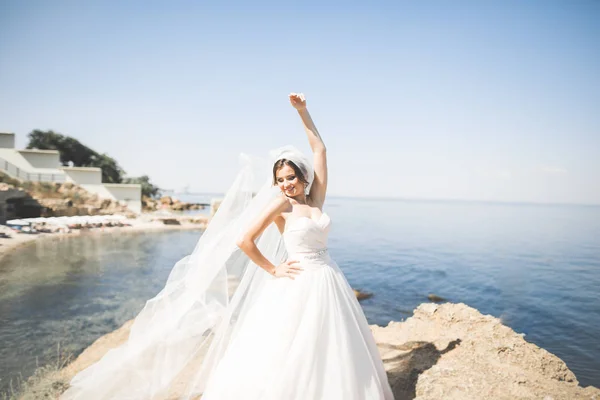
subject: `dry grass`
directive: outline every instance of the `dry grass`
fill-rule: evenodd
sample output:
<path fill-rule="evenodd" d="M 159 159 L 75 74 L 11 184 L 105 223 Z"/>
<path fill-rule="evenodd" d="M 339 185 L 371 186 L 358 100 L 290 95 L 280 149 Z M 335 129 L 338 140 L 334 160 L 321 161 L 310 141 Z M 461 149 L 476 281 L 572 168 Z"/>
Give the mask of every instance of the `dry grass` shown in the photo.
<path fill-rule="evenodd" d="M 79 186 L 69 182 L 57 183 L 59 182 L 44 182 L 24 181 L 11 177 L 0 170 L 0 182 L 2 182 L 13 186 L 16 188 L 20 188 L 29 193 L 33 198 L 44 199 L 69 199 L 75 204 L 84 204 L 90 200 L 97 200 L 97 196 L 95 197 L 87 192 Z"/>
<path fill-rule="evenodd" d="M 16 187 L 20 187 L 22 183 L 21 181 L 15 178 L 13 178 L 3 172 L 0 171 L 0 182 L 6 183 L 10 185 L 12 185 Z"/>
<path fill-rule="evenodd" d="M 0 394 L 1 400 L 26 400 L 49 399 L 58 399 L 59 395 L 65 391 L 68 386 L 68 379 L 60 374 L 61 369 L 71 362 L 72 358 L 72 354 L 61 354 L 60 342 L 57 346 L 57 355 L 55 360 L 43 366 L 37 368 L 33 375 L 27 379 L 18 378 L 16 382 L 10 381 L 8 392 Z"/>

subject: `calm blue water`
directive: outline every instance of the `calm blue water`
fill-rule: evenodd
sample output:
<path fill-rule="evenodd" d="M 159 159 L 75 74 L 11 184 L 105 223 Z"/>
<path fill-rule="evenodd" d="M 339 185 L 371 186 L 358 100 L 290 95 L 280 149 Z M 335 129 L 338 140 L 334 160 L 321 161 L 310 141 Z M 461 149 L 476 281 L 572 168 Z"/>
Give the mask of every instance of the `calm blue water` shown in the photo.
<path fill-rule="evenodd" d="M 525 338 L 562 358 L 583 385 L 600 386 L 600 304 L 598 291 L 600 287 L 600 207 L 518 205 L 454 202 L 432 202 L 330 198 L 325 208 L 332 219 L 329 249 L 353 287 L 374 293 L 374 297 L 361 303 L 370 322 L 385 325 L 391 320 L 401 320 L 410 316 L 413 309 L 434 293 L 452 302 L 462 302 L 501 319 L 517 332 L 526 334 Z M 78 353 L 100 336 L 113 330 L 135 315 L 148 299 L 161 289 L 171 268 L 177 260 L 192 250 L 200 232 L 169 232 L 136 235 L 132 234 L 71 238 L 38 243 L 3 260 L 0 267 L 0 388 L 6 388 L 8 380 L 20 372 L 26 377 L 35 369 L 37 355 L 40 365 L 55 355 L 57 341 L 69 351 Z"/>
<path fill-rule="evenodd" d="M 600 207 L 519 205 L 452 202 L 380 201 L 348 199 L 331 199 L 326 208 L 336 225 L 330 236 L 332 252 L 352 285 L 374 293 L 374 297 L 364 302 L 363 306 L 370 321 L 379 324 L 408 317 L 416 306 L 426 300 L 427 293 L 434 293 L 452 302 L 462 302 L 501 319 L 517 332 L 526 334 L 526 339 L 559 356 L 576 375 L 582 385 L 600 386 L 600 228 Z"/>

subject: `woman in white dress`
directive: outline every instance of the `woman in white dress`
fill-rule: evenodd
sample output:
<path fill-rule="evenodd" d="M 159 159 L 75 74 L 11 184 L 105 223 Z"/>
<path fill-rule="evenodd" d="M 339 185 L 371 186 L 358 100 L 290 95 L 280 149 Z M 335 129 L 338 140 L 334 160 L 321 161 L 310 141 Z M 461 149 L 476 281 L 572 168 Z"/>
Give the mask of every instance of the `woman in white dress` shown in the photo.
<path fill-rule="evenodd" d="M 199 395 L 204 400 L 392 400 L 393 396 L 378 350 L 362 309 L 339 267 L 331 258 L 327 249 L 327 240 L 332 221 L 323 210 L 327 185 L 326 148 L 308 112 L 303 94 L 290 94 L 289 100 L 301 117 L 314 157 L 313 165 L 295 148 L 288 146 L 272 151 L 270 164 L 247 156 L 242 157 L 244 166 L 193 252 L 175 265 L 163 290 L 149 301 L 134 321 L 127 343 L 108 352 L 101 360 L 76 375 L 61 399 L 196 399 Z"/>
<path fill-rule="evenodd" d="M 282 154 L 273 167 L 274 182 L 282 192 L 250 227 L 238 244 L 251 260 L 272 276 L 266 284 L 229 347 L 208 384 L 202 400 L 280 400 L 308 400 L 376 400 L 393 398 L 382 362 L 366 319 L 353 291 L 340 270 L 327 251 L 327 238 L 331 224 L 330 218 L 323 210 L 327 186 L 327 171 L 326 148 L 308 112 L 303 95 L 290 94 L 290 102 L 299 111 L 314 157 L 314 178 L 308 195 L 306 191 L 309 183 L 303 168 Z M 289 259 L 276 266 L 263 255 L 255 244 L 256 239 L 273 222 L 283 236 Z"/>

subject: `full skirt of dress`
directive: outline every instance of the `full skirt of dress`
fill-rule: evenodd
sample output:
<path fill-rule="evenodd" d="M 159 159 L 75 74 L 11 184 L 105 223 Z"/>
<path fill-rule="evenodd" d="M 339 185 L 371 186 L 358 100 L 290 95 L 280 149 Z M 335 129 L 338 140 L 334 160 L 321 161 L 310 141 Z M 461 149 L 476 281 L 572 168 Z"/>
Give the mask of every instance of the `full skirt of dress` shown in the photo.
<path fill-rule="evenodd" d="M 392 400 L 393 395 L 389 385 L 382 361 L 367 321 L 353 291 L 335 261 L 327 256 L 320 260 L 304 260 L 300 265 L 305 269 L 294 279 L 269 277 L 257 300 L 247 312 L 233 336 L 227 349 L 208 382 L 202 400 Z"/>

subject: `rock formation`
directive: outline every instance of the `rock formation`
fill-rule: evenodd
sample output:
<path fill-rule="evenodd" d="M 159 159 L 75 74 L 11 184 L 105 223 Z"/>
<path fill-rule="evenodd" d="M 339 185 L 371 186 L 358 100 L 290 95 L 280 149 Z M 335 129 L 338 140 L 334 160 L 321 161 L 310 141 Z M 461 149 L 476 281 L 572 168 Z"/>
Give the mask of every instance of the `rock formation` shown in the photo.
<path fill-rule="evenodd" d="M 204 208 L 202 204 L 182 202 L 177 199 L 170 196 L 165 196 L 158 199 L 153 199 L 147 196 L 143 196 L 142 201 L 142 210 L 148 212 L 160 210 L 180 211 L 195 210 L 199 210 Z"/>
<path fill-rule="evenodd" d="M 100 199 L 96 194 L 92 194 L 81 187 L 71 182 L 22 182 L 13 178 L 0 174 L 0 178 L 9 182 L 0 183 L 0 191 L 18 190 L 26 193 L 26 197 L 25 201 L 29 200 L 36 205 L 38 215 L 26 215 L 29 216 L 37 216 L 50 217 L 84 215 L 105 215 L 118 213 L 133 217 L 136 215 L 125 206 L 117 201 L 108 199 Z"/>
<path fill-rule="evenodd" d="M 397 400 L 412 399 L 418 400 L 519 399 L 571 400 L 580 399 L 600 399 L 600 390 L 593 387 L 581 388 L 575 376 L 561 359 L 545 350 L 525 340 L 522 334 L 517 334 L 498 319 L 489 315 L 483 315 L 475 309 L 462 304 L 442 304 L 424 303 L 415 310 L 412 317 L 403 322 L 392 322 L 386 327 L 372 326 L 387 372 Z"/>
<path fill-rule="evenodd" d="M 371 327 L 386 369 L 396 400 L 468 400 L 507 399 L 566 400 L 589 399 L 600 400 L 600 389 L 593 387 L 581 388 L 575 376 L 561 359 L 531 343 L 495 318 L 463 304 L 443 304 L 423 303 L 415 311 L 412 317 L 402 322 L 391 322 L 386 328 L 375 325 Z M 132 320 L 119 329 L 100 338 L 88 348 L 71 364 L 56 374 L 54 387 L 62 388 L 76 373 L 98 360 L 109 350 L 123 343 L 127 339 Z M 177 393 L 172 393 L 167 400 L 177 399 Z"/>

